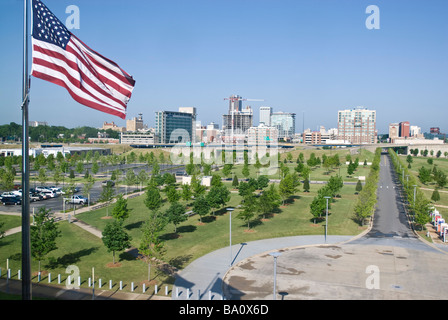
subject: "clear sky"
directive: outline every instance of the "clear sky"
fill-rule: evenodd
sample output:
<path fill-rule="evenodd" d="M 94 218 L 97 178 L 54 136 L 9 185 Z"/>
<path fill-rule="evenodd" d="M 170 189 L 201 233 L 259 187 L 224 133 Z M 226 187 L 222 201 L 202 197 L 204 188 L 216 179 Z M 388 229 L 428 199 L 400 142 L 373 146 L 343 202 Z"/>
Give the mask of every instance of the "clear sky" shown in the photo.
<path fill-rule="evenodd" d="M 266 100 L 262 102 L 243 102 L 254 109 L 256 125 L 260 106 L 271 106 L 275 111 L 296 112 L 296 131 L 301 132 L 304 113 L 305 128 L 317 129 L 321 124 L 327 128 L 337 127 L 337 110 L 362 106 L 377 110 L 377 126 L 379 133 L 386 133 L 390 122 L 409 121 L 427 131 L 433 126 L 439 126 L 443 132 L 448 132 L 448 0 L 166 0 L 42 0 L 63 23 L 69 15 L 66 11 L 68 5 L 77 5 L 80 11 L 80 30 L 70 30 L 93 49 L 116 62 L 137 81 L 128 109 L 128 119 L 143 113 L 144 122 L 154 127 L 154 111 L 193 106 L 197 108 L 199 120 L 205 124 L 213 121 L 222 125 L 222 114 L 227 112 L 228 102 L 223 99 L 235 93 L 245 98 Z M 0 123 L 21 122 L 21 99 L 23 0 L 0 0 L 0 37 L 2 45 L 0 52 Z M 63 88 L 32 77 L 30 112 L 29 120 L 46 121 L 51 125 L 62 125 L 70 128 L 85 125 L 100 127 L 104 121 L 125 125 L 125 121 L 76 103 Z M 368 30 L 365 24 L 368 5 L 377 5 L 380 11 L 380 30 Z"/>

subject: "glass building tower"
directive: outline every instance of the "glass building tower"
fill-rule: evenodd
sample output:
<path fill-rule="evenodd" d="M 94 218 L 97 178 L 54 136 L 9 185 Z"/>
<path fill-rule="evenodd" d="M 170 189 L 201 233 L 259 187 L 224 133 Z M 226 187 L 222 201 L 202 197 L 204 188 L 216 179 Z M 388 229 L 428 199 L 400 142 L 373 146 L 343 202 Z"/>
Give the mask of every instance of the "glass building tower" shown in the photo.
<path fill-rule="evenodd" d="M 156 131 L 155 132 L 158 138 L 159 143 L 164 144 L 185 143 L 187 144 L 193 142 L 193 124 L 195 115 L 191 113 L 182 112 L 166 111 L 157 111 L 156 114 L 156 119 L 155 123 L 156 127 Z"/>

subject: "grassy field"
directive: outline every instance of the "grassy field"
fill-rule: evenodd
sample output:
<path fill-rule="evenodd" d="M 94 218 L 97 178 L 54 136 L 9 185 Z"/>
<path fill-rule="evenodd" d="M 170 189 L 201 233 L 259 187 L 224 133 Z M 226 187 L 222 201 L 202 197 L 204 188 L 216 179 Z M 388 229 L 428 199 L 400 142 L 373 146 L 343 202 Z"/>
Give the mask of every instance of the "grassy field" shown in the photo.
<path fill-rule="evenodd" d="M 58 223 L 62 235 L 57 240 L 58 249 L 50 253 L 48 259 L 42 262 L 42 270 L 45 270 L 43 281 L 47 282 L 46 273 L 51 272 L 54 284 L 58 273 L 63 275 L 63 282 L 68 274 L 64 272 L 69 265 L 75 265 L 79 268 L 84 287 L 93 268 L 95 268 L 95 279 L 102 278 L 104 282 L 113 280 L 116 287 L 121 279 L 126 285 L 125 290 L 130 290 L 130 283 L 134 282 L 141 289 L 141 283 L 147 280 L 147 264 L 137 259 L 130 253 L 117 253 L 116 258 L 120 264 L 111 267 L 112 253 L 107 251 L 101 240 L 77 226 L 66 221 Z M 317 191 L 323 185 L 313 184 L 309 193 L 304 193 L 301 185 L 288 204 L 264 219 L 260 217 L 251 223 L 250 230 L 245 222 L 237 218 L 239 208 L 232 213 L 232 240 L 234 244 L 268 238 L 301 235 L 324 234 L 325 221 L 315 224 L 309 209 L 310 204 Z M 197 258 L 217 249 L 228 246 L 229 242 L 229 215 L 223 207 L 212 216 L 203 217 L 200 224 L 198 216 L 194 215 L 177 227 L 177 233 L 174 233 L 174 225 L 168 224 L 162 237 L 165 242 L 166 255 L 163 260 L 173 267 L 181 269 Z M 357 198 L 354 185 L 345 185 L 340 192 L 342 198 L 336 198 L 329 211 L 329 222 L 328 235 L 355 235 L 363 231 L 353 220 L 353 207 Z M 125 222 L 126 231 L 132 236 L 132 248 L 138 247 L 141 237 L 140 229 L 150 213 L 144 204 L 144 195 L 128 200 L 128 207 L 132 210 L 130 216 Z M 5 274 L 7 258 L 14 278 L 20 266 L 21 238 L 19 233 L 0 240 L 0 266 Z M 95 211 L 78 214 L 77 218 L 102 230 L 110 220 L 107 213 L 112 210 L 103 208 Z M 151 284 L 172 286 L 174 278 L 151 267 Z M 0 215 L 0 221 L 5 223 L 4 230 L 20 225 L 20 217 Z M 326 180 L 331 176 L 324 173 L 323 168 L 316 168 L 312 174 L 312 180 Z M 230 202 L 226 206 L 237 207 L 242 201 L 236 190 L 232 190 Z M 367 175 L 368 169 L 360 165 L 355 175 Z M 33 260 L 33 275 L 37 276 L 38 262 Z M 170 204 L 166 200 L 161 210 L 166 210 Z M 295 159 L 290 165 L 292 171 L 296 164 Z M 345 155 L 341 154 L 341 162 L 345 160 Z M 365 157 L 370 157 L 370 153 L 366 153 Z M 230 183 L 225 184 L 231 189 Z M 234 170 L 239 170 L 238 165 Z M 333 171 L 333 175 L 339 172 Z M 190 203 L 181 202 L 186 205 Z M 329 154 L 329 150 L 324 151 Z"/>
<path fill-rule="evenodd" d="M 421 183 L 418 177 L 418 171 L 422 166 L 432 170 L 435 164 L 438 170 L 442 170 L 444 173 L 448 175 L 448 159 L 442 157 L 438 158 L 434 157 L 425 157 L 420 156 L 416 157 L 412 157 L 413 162 L 411 164 L 410 173 L 416 177 L 417 185 L 430 201 L 433 192 L 436 187 L 436 183 L 433 181 L 429 182 L 426 184 Z M 445 219 L 448 219 L 448 185 L 443 188 L 439 188 L 440 200 L 436 202 L 432 202 Z M 406 156 L 400 156 L 400 159 L 402 162 L 407 164 L 406 160 Z M 428 159 L 433 159 L 433 164 L 428 164 Z"/>

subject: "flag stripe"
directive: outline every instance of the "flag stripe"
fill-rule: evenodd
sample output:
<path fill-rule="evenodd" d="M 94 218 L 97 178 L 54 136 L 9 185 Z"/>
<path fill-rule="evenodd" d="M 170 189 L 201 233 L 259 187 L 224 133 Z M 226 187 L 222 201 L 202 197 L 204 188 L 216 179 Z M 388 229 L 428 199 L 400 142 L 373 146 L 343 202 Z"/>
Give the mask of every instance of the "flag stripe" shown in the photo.
<path fill-rule="evenodd" d="M 37 78 L 56 84 L 67 89 L 72 98 L 76 101 L 84 105 L 102 112 L 117 116 L 123 119 L 127 118 L 122 111 L 117 111 L 107 106 L 102 105 L 89 100 L 84 98 L 77 95 L 73 92 L 68 89 L 65 82 L 57 78 L 53 77 L 46 73 L 44 73 L 34 70 L 32 75 Z"/>
<path fill-rule="evenodd" d="M 68 79 L 66 75 L 58 71 L 48 67 L 41 65 L 36 65 L 33 71 L 32 75 L 35 76 L 35 71 L 39 73 L 46 74 L 53 78 L 64 82 L 63 88 L 64 86 L 69 92 L 74 94 L 82 98 L 86 101 L 90 101 L 97 104 L 101 105 L 105 107 L 108 107 L 116 111 L 124 112 L 125 108 L 121 107 L 112 106 L 109 104 L 105 103 L 93 96 L 90 92 L 86 92 L 72 84 Z"/>
<path fill-rule="evenodd" d="M 133 87 L 126 82 L 124 82 L 124 78 L 111 72 L 103 67 L 97 65 L 94 59 L 91 59 L 80 47 L 76 46 L 74 40 L 71 40 L 67 46 L 66 51 L 74 55 L 78 59 L 82 61 L 83 65 L 89 68 L 94 75 L 105 84 L 110 86 L 122 94 L 129 98 L 131 95 Z"/>
<path fill-rule="evenodd" d="M 135 84 L 135 80 L 115 63 L 111 60 L 105 57 L 93 50 L 78 38 L 72 34 L 72 39 L 73 43 L 77 44 L 78 47 L 83 47 L 88 54 L 94 59 L 99 62 L 100 65 L 104 66 L 105 70 L 113 71 L 122 79 L 123 83 L 128 85 L 132 88 Z"/>
<path fill-rule="evenodd" d="M 65 59 L 63 55 L 50 49 L 44 49 L 38 46 L 34 46 L 33 63 L 36 64 L 40 64 L 50 68 L 56 69 L 66 75 L 68 79 L 74 85 L 82 89 L 87 92 L 90 92 L 100 99 L 113 105 L 116 104 L 124 108 L 126 107 L 125 103 L 121 100 L 114 97 L 104 85 L 99 81 L 95 81 L 88 70 L 81 65 L 75 63 L 69 60 Z M 81 70 L 85 70 L 88 74 Z"/>

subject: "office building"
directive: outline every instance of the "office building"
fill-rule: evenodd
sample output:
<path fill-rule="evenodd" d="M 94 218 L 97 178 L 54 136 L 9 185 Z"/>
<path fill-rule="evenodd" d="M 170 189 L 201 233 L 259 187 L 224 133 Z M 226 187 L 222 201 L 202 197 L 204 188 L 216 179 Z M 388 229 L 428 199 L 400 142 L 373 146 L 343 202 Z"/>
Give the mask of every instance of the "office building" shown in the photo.
<path fill-rule="evenodd" d="M 144 130 L 147 130 L 147 127 L 143 122 L 142 114 L 140 113 L 138 117 L 134 117 L 133 119 L 128 119 L 126 122 L 126 131 L 131 132 L 136 132 Z"/>
<path fill-rule="evenodd" d="M 263 124 L 261 124 L 257 127 L 252 127 L 248 129 L 248 137 L 247 142 L 249 146 L 265 146 L 269 145 L 273 142 L 277 143 L 278 137 L 278 129 L 273 127 L 266 126 Z"/>
<path fill-rule="evenodd" d="M 262 123 L 267 126 L 269 127 L 271 125 L 271 121 L 272 109 L 271 107 L 261 106 L 263 107 L 260 107 L 259 117 L 259 121 L 260 125 Z"/>
<path fill-rule="evenodd" d="M 186 143 L 191 143 L 195 139 L 193 130 L 194 120 L 195 114 L 188 112 L 162 111 L 157 111 L 156 114 L 156 121 L 155 119 L 156 128 L 155 133 L 159 142 L 163 144 Z"/>
<path fill-rule="evenodd" d="M 232 135 L 235 136 L 243 136 L 247 135 L 247 130 L 253 126 L 253 112 L 251 107 L 247 105 L 247 107 L 239 111 L 233 110 L 229 110 L 229 114 L 223 115 L 223 129 L 226 136 Z"/>
<path fill-rule="evenodd" d="M 376 111 L 362 107 L 358 107 L 353 109 L 347 109 L 338 111 L 338 139 L 347 141 L 351 143 L 377 143 L 376 120 Z"/>
<path fill-rule="evenodd" d="M 321 126 L 319 131 L 313 131 L 309 129 L 306 129 L 303 133 L 303 143 L 308 144 L 326 144 L 330 142 L 335 140 L 337 137 L 337 129 L 335 128 L 329 129 L 328 131 L 324 128 L 326 127 Z"/>
<path fill-rule="evenodd" d="M 293 138 L 295 133 L 295 119 L 296 113 L 278 112 L 273 112 L 271 115 L 271 126 L 277 128 L 278 132 L 278 139 L 289 140 Z"/>
<path fill-rule="evenodd" d="M 397 123 L 392 123 L 390 124 L 389 125 L 389 142 L 393 143 L 399 136 L 399 124 Z"/>
<path fill-rule="evenodd" d="M 403 121 L 405 122 L 400 122 L 399 125 L 400 130 L 399 135 L 402 138 L 406 138 L 410 137 L 410 123 L 407 121 Z"/>

